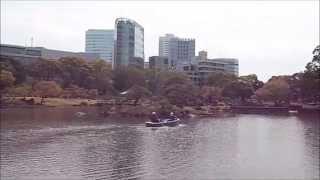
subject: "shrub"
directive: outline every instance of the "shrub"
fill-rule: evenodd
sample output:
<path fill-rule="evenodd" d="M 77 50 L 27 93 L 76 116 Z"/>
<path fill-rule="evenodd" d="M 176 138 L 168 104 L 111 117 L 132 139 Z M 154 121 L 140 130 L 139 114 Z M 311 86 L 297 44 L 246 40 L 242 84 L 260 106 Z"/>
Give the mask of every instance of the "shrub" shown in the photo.
<path fill-rule="evenodd" d="M 10 71 L 2 70 L 1 69 L 0 78 L 0 90 L 2 90 L 8 87 L 11 87 L 15 81 L 15 77 L 13 75 Z"/>
<path fill-rule="evenodd" d="M 46 97 L 58 97 L 62 91 L 61 87 L 54 81 L 40 81 L 36 83 L 33 88 L 34 92 L 33 92 L 35 96 Z"/>
<path fill-rule="evenodd" d="M 11 96 L 19 97 L 23 97 L 30 96 L 32 92 L 32 87 L 30 85 L 24 84 L 13 88 L 11 88 L 9 89 L 8 94 Z"/>

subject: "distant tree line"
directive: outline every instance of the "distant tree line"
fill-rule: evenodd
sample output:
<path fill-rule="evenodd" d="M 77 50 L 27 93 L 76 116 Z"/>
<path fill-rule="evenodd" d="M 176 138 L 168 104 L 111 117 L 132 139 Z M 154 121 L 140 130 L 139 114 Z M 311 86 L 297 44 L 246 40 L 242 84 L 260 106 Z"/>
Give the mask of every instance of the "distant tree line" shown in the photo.
<path fill-rule="evenodd" d="M 62 58 L 58 60 L 52 60 L 40 59 L 28 65 L 22 65 L 18 61 L 8 58 L 1 58 L 0 90 L 2 95 L 7 96 L 27 96 L 50 97 L 77 98 L 99 98 L 104 99 L 121 96 L 125 96 L 134 100 L 137 105 L 141 98 L 154 97 L 180 107 L 190 105 L 214 104 L 221 101 L 244 104 L 272 102 L 277 105 L 285 104 L 291 101 L 312 102 L 320 102 L 320 56 L 320 46 L 317 46 L 313 52 L 313 59 L 306 66 L 304 71 L 292 75 L 282 76 L 273 76 L 265 83 L 259 80 L 255 74 L 237 77 L 233 75 L 222 73 L 213 73 L 209 75 L 204 85 L 200 87 L 195 85 L 187 76 L 181 73 L 165 71 L 161 72 L 149 69 L 141 69 L 122 67 L 113 70 L 109 64 L 102 60 L 88 62 L 82 59 L 71 57 Z"/>

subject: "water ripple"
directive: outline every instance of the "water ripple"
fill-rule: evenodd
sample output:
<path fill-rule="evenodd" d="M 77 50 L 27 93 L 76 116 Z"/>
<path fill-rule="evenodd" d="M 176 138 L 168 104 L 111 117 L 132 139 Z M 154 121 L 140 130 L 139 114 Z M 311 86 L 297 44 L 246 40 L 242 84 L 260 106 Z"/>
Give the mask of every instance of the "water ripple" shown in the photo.
<path fill-rule="evenodd" d="M 1 170 L 1 179 L 42 179 L 46 178 L 59 179 L 183 179 L 233 178 L 254 179 L 263 177 L 269 179 L 310 179 L 319 177 L 319 121 L 304 121 L 295 117 L 284 117 L 249 115 L 242 115 L 230 118 L 193 120 L 187 121 L 176 127 L 146 128 L 143 122 L 134 122 L 129 120 L 125 122 L 106 121 L 95 121 L 91 119 L 81 119 L 81 122 L 71 121 L 67 118 L 62 120 L 61 125 L 45 126 L 42 118 L 33 120 L 37 126 L 28 128 L 21 128 L 21 123 L 15 129 L 13 124 L 7 129 L 1 130 Z M 83 122 L 87 120 L 87 124 Z"/>

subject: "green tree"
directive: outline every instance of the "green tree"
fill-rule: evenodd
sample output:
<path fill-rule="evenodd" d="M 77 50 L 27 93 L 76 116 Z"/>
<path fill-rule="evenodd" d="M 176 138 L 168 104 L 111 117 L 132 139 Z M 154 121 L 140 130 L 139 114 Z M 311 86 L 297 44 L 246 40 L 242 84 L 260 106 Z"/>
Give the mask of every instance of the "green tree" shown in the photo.
<path fill-rule="evenodd" d="M 306 67 L 306 72 L 314 73 L 318 75 L 320 75 L 320 45 L 318 45 L 313 51 L 313 57 L 312 61 L 307 64 Z"/>
<path fill-rule="evenodd" d="M 203 100 L 204 102 L 209 103 L 210 103 L 210 104 L 215 102 L 221 98 L 222 96 L 222 88 L 210 86 L 203 86 L 202 88 L 201 86 L 200 92 L 200 96 Z"/>
<path fill-rule="evenodd" d="M 293 75 L 289 76 L 282 77 L 287 81 L 288 85 L 289 83 L 290 90 L 289 99 L 292 101 L 298 101 L 302 96 L 302 84 L 304 73 L 294 73 Z"/>
<path fill-rule="evenodd" d="M 183 74 L 177 73 L 168 73 L 166 77 L 162 77 L 165 79 L 161 80 L 161 85 L 162 95 L 168 99 L 171 104 L 181 107 L 188 105 L 192 105 L 196 104 L 198 100 L 197 95 L 198 90 L 196 86 L 194 86 L 190 79 Z"/>
<path fill-rule="evenodd" d="M 91 98 L 96 99 L 97 98 L 99 94 L 97 89 L 91 89 L 87 91 L 88 97 Z"/>
<path fill-rule="evenodd" d="M 150 69 L 145 69 L 144 72 L 145 79 L 147 88 L 149 88 L 147 89 L 153 93 L 151 94 L 158 95 L 160 91 L 159 92 L 160 88 L 160 80 L 162 75 L 161 71 L 158 71 Z"/>
<path fill-rule="evenodd" d="M 262 87 L 264 83 L 262 81 L 258 80 L 258 78 L 256 74 L 251 74 L 244 76 L 240 76 L 239 79 L 239 81 L 241 81 L 245 83 L 249 86 L 251 86 L 254 90 L 254 91 Z"/>
<path fill-rule="evenodd" d="M 6 88 L 10 87 L 14 84 L 15 80 L 15 78 L 11 72 L 10 71 L 2 70 L 1 69 L 0 78 L 0 89 L 1 91 L 5 89 Z"/>
<path fill-rule="evenodd" d="M 304 72 L 301 85 L 302 95 L 307 101 L 320 101 L 320 54 L 320 47 L 319 45 L 314 49 L 313 54 L 313 58 L 311 62 L 310 62 L 306 65 L 306 69 Z"/>
<path fill-rule="evenodd" d="M 173 106 L 166 97 L 159 97 L 159 100 L 156 102 L 158 103 L 160 107 L 156 110 L 158 111 L 160 116 L 164 117 L 168 116 L 169 113 L 174 111 L 174 107 Z"/>
<path fill-rule="evenodd" d="M 195 102 L 195 97 L 196 93 L 193 86 L 188 86 L 184 84 L 175 84 L 177 85 L 172 85 L 166 88 L 165 90 L 165 94 L 164 96 L 168 99 L 171 104 L 181 107 L 188 105 L 193 105 Z"/>
<path fill-rule="evenodd" d="M 87 95 L 87 90 L 76 85 L 72 84 L 62 90 L 62 97 L 67 98 L 86 98 L 88 94 Z"/>
<path fill-rule="evenodd" d="M 59 62 L 59 61 L 54 60 L 40 59 L 32 63 L 29 69 L 30 69 L 30 72 L 29 72 L 31 76 L 38 80 L 49 81 L 51 81 L 57 79 L 61 73 L 61 66 Z"/>
<path fill-rule="evenodd" d="M 137 85 L 133 85 L 127 92 L 126 96 L 131 99 L 134 99 L 134 106 L 136 106 L 141 98 L 151 96 L 152 94 L 147 88 Z"/>
<path fill-rule="evenodd" d="M 168 87 L 172 85 L 181 84 L 181 85 L 184 84 L 191 85 L 192 83 L 190 79 L 184 74 L 176 72 L 166 72 L 161 74 L 160 75 L 160 83 L 162 87 L 163 88 Z"/>
<path fill-rule="evenodd" d="M 145 76 L 144 71 L 145 70 L 132 67 L 117 67 L 113 72 L 112 78 L 113 82 L 113 85 L 115 89 L 121 92 L 126 90 L 133 86 L 133 85 L 137 85 L 141 86 L 146 87 L 146 81 L 147 83 Z"/>
<path fill-rule="evenodd" d="M 255 93 L 256 97 L 260 100 L 267 101 L 273 101 L 275 105 L 279 105 L 282 103 L 280 102 L 285 102 L 289 100 L 290 87 L 286 80 L 283 78 L 271 78 L 262 88 L 258 89 Z"/>
<path fill-rule="evenodd" d="M 243 103 L 247 98 L 248 98 L 254 94 L 254 89 L 247 83 L 240 81 L 234 81 L 225 86 L 222 92 L 222 95 L 226 97 L 233 98 L 240 98 Z"/>
<path fill-rule="evenodd" d="M 33 88 L 34 92 L 34 95 L 42 97 L 42 101 L 40 102 L 43 102 L 44 98 L 49 97 L 58 97 L 62 91 L 61 87 L 54 81 L 40 81 L 36 83 Z"/>
<path fill-rule="evenodd" d="M 232 82 L 237 80 L 237 77 L 234 75 L 226 73 L 211 73 L 208 77 L 206 82 L 205 84 L 209 86 L 219 87 L 223 88 L 224 87 Z"/>
<path fill-rule="evenodd" d="M 63 81 L 62 83 L 64 87 L 67 87 L 72 84 L 82 87 L 87 87 L 90 76 L 91 68 L 85 60 L 79 58 L 71 57 L 64 57 L 58 60 L 61 64 L 61 74 Z"/>
<path fill-rule="evenodd" d="M 15 84 L 19 84 L 24 82 L 26 79 L 27 73 L 26 68 L 27 70 L 27 66 L 25 65 L 23 65 L 18 61 L 6 56 L 2 56 L 1 54 L 0 69 L 3 70 L 10 71 L 15 78 Z"/>
<path fill-rule="evenodd" d="M 32 86 L 27 84 L 24 84 L 20 85 L 16 87 L 10 88 L 9 93 L 11 96 L 22 97 L 26 97 L 31 95 L 32 91 Z"/>
<path fill-rule="evenodd" d="M 114 89 L 112 85 L 112 70 L 111 65 L 102 60 L 98 60 L 90 63 L 89 64 L 91 71 L 88 78 L 87 79 L 87 83 L 86 87 L 92 89 L 97 89 L 100 95 L 108 94 L 114 94 Z"/>

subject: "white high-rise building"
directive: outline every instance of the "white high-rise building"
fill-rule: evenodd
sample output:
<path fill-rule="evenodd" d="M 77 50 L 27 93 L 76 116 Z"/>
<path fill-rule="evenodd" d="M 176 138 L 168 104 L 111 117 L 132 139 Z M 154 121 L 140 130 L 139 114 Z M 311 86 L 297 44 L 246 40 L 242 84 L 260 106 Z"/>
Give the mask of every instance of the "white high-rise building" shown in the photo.
<path fill-rule="evenodd" d="M 171 39 L 175 38 L 176 37 L 172 34 L 167 34 L 164 36 L 159 38 L 159 56 L 168 57 L 169 53 L 169 44 Z"/>
<path fill-rule="evenodd" d="M 111 63 L 112 59 L 114 44 L 114 30 L 98 29 L 90 29 L 86 31 L 86 37 L 85 52 L 91 53 L 95 53 L 99 54 L 100 58 Z"/>
<path fill-rule="evenodd" d="M 169 62 L 169 66 L 173 68 L 178 69 L 180 68 L 182 64 L 189 63 L 194 59 L 195 55 L 195 39 L 180 38 L 175 36 L 172 34 L 166 34 L 166 35 L 159 38 L 159 56 L 162 57 L 167 57 Z"/>

